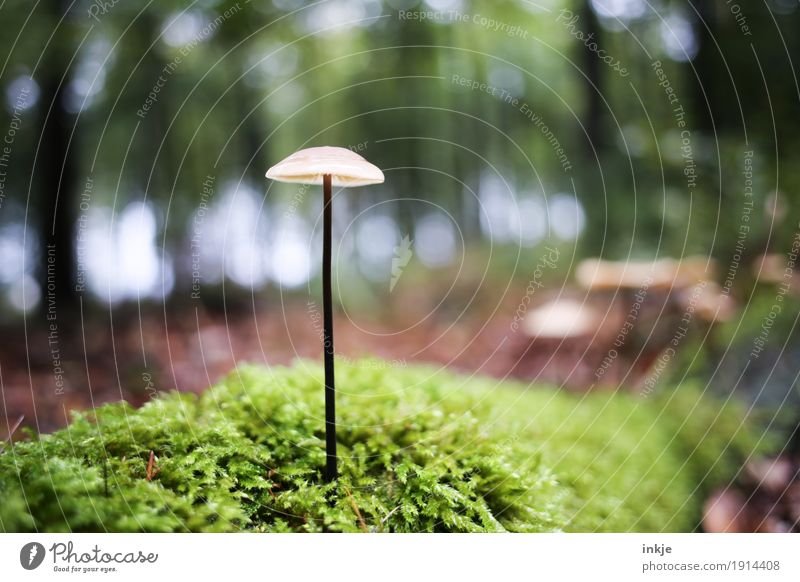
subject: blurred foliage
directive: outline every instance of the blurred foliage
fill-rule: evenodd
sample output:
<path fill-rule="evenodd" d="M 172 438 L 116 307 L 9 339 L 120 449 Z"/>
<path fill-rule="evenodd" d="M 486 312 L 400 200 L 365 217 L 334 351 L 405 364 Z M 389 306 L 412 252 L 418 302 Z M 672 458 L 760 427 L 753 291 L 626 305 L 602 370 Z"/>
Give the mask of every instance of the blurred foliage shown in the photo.
<path fill-rule="evenodd" d="M 559 192 L 577 196 L 587 214 L 578 255 L 635 256 L 706 254 L 729 259 L 742 216 L 744 151 L 753 151 L 755 213 L 747 249 L 784 248 L 798 225 L 765 215 L 764 202 L 775 189 L 782 191 L 788 216 L 798 216 L 798 88 L 795 67 L 800 43 L 800 12 L 796 4 L 775 0 L 743 6 L 747 35 L 724 0 L 608 3 L 600 0 L 422 2 L 415 0 L 330 0 L 308 6 L 297 0 L 243 3 L 231 0 L 169 1 L 146 4 L 92 1 L 31 3 L 11 0 L 0 9 L 6 33 L 0 39 L 0 85 L 13 101 L 14 81 L 29 75 L 41 90 L 37 104 L 24 112 L 23 129 L 16 139 L 0 224 L 24 220 L 31 226 L 38 212 L 45 229 L 52 214 L 53 185 L 42 177 L 59 169 L 34 163 L 45 118 L 64 117 L 69 151 L 60 152 L 71 177 L 62 184 L 59 220 L 74 221 L 86 178 L 94 180 L 91 206 L 121 208 L 131 201 L 146 200 L 156 209 L 159 248 L 175 262 L 178 290 L 190 287 L 188 222 L 198 208 L 204 178 L 215 175 L 218 192 L 227 184 L 267 196 L 263 211 L 268 231 L 296 194 L 296 187 L 265 183 L 265 168 L 300 147 L 323 144 L 365 147 L 363 154 L 388 173 L 385 186 L 367 188 L 340 204 L 348 220 L 377 202 L 392 199 L 389 209 L 401 232 L 414 234 L 419 218 L 435 209 L 448 213 L 466 239 L 497 242 L 496 256 L 518 256 L 522 265 L 535 261 L 535 251 L 519 247 L 519 237 L 490 234 L 480 219 L 489 176 L 509 205 L 529 195 L 547 200 Z M 547 137 L 517 107 L 495 96 L 454 83 L 454 75 L 505 90 L 540 115 L 564 149 L 574 168 L 565 172 Z M 686 114 L 697 186 L 688 187 L 675 115 L 651 63 L 659 61 Z M 579 16 L 574 30 L 593 35 L 599 46 L 627 67 L 624 78 L 588 51 L 559 17 L 563 8 Z M 466 18 L 407 18 L 403 11 L 424 12 L 445 4 Z M 309 196 L 300 201 L 300 211 L 313 222 L 319 210 L 319 197 Z M 0 114 L 0 127 L 8 127 L 14 112 L 7 106 Z M 518 36 L 483 22 L 520 27 Z M 537 210 L 528 208 L 518 220 L 534 222 Z M 158 94 L 144 115 L 138 115 L 157 86 Z M 435 205 L 408 202 L 416 197 Z"/>
<path fill-rule="evenodd" d="M 324 424 L 315 411 L 322 411 L 322 368 L 303 361 L 290 368 L 241 368 L 200 397 L 172 392 L 135 411 L 125 404 L 106 405 L 93 412 L 77 413 L 73 424 L 55 433 L 7 445 L 0 457 L 0 528 L 4 531 L 442 531 L 690 531 L 698 527 L 702 498 L 709 488 L 729 481 L 744 458 L 766 447 L 748 425 L 745 411 L 732 401 L 725 403 L 689 386 L 647 399 L 627 393 L 597 393 L 582 397 L 481 378 L 457 376 L 428 367 L 392 368 L 387 361 L 363 360 L 337 368 L 340 389 L 339 446 L 342 473 L 338 486 L 321 483 L 320 470 L 324 462 Z"/>

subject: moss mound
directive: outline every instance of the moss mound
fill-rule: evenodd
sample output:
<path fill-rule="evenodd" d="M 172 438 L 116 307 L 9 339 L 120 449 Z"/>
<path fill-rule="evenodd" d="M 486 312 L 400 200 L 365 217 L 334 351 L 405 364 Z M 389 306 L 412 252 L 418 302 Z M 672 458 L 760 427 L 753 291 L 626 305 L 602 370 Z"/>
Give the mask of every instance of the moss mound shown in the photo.
<path fill-rule="evenodd" d="M 76 414 L 72 424 L 58 432 L 7 445 L 0 458 L 0 531 L 458 531 L 684 531 L 696 528 L 702 496 L 710 486 L 730 480 L 743 458 L 754 450 L 758 442 L 743 423 L 744 413 L 737 405 L 720 403 L 687 386 L 650 399 L 625 393 L 578 396 L 508 382 L 463 377 L 427 367 L 388 368 L 382 362 L 367 360 L 337 367 L 339 437 L 341 478 L 337 486 L 320 482 L 324 456 L 322 371 L 304 361 L 290 368 L 241 368 L 201 396 L 172 393 L 134 410 L 123 402 Z"/>

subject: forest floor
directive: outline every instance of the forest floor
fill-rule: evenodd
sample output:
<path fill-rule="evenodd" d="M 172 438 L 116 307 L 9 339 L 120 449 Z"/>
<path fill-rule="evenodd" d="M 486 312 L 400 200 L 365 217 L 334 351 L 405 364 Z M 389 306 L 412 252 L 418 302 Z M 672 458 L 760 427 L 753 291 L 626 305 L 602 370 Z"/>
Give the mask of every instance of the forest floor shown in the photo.
<path fill-rule="evenodd" d="M 273 306 L 216 313 L 200 307 L 160 307 L 100 314 L 71 325 L 61 322 L 54 336 L 47 325 L 28 324 L 27 330 L 16 326 L 0 332 L 0 433 L 5 437 L 22 416 L 21 424 L 45 433 L 68 423 L 71 409 L 86 409 L 111 401 L 125 400 L 136 406 L 168 390 L 199 392 L 216 382 L 241 362 L 280 366 L 298 358 L 322 359 L 322 320 L 318 305 L 295 300 Z M 659 353 L 657 349 L 621 351 L 608 370 L 602 368 L 617 329 L 584 337 L 533 341 L 513 326 L 511 317 L 462 316 L 449 319 L 444 316 L 415 317 L 411 308 L 382 317 L 353 320 L 338 312 L 334 321 L 336 358 L 356 359 L 369 355 L 386 361 L 379 365 L 404 366 L 414 363 L 427 363 L 466 373 L 534 380 L 580 391 L 596 385 L 614 387 L 621 383 L 636 386 Z M 513 301 L 496 311 L 514 313 Z"/>
<path fill-rule="evenodd" d="M 318 305 L 298 300 L 288 300 L 264 307 L 216 312 L 200 307 L 157 306 L 142 310 L 122 309 L 69 324 L 60 320 L 55 335 L 46 323 L 37 325 L 32 318 L 26 327 L 15 325 L 0 332 L 0 434 L 5 441 L 11 433 L 19 439 L 21 426 L 45 433 L 68 424 L 71 410 L 91 409 L 104 403 L 125 400 L 136 406 L 172 389 L 200 393 L 242 363 L 281 365 L 300 357 L 322 361 L 322 319 Z M 405 367 L 414 363 L 425 363 L 460 372 L 533 381 L 575 391 L 618 388 L 640 390 L 671 333 L 669 318 L 655 305 L 655 325 L 651 326 L 644 305 L 639 329 L 627 334 L 625 345 L 617 347 L 620 329 L 619 309 L 607 309 L 608 304 L 596 301 L 594 306 L 607 316 L 587 335 L 531 339 L 513 321 L 519 295 L 491 309 L 463 310 L 460 315 L 434 309 L 427 312 L 408 299 L 386 315 L 352 320 L 340 310 L 335 317 L 335 356 L 354 361 L 368 355 L 379 359 L 368 365 Z M 800 524 L 800 481 L 797 461 L 784 457 L 748 465 L 737 487 L 718 492 L 707 503 L 707 531 L 788 531 Z"/>

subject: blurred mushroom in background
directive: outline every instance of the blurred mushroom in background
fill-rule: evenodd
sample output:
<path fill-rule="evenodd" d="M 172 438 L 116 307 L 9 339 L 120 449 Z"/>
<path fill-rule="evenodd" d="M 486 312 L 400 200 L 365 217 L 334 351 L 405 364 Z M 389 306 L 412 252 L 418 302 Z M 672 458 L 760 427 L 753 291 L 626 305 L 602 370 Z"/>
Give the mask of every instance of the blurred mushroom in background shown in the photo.
<path fill-rule="evenodd" d="M 703 280 L 680 293 L 679 300 L 684 309 L 693 313 L 701 320 L 709 324 L 723 323 L 731 320 L 737 311 L 736 300 L 729 294 L 724 292 L 720 285 L 712 281 Z"/>
<path fill-rule="evenodd" d="M 720 361 L 724 354 L 724 350 L 720 348 L 720 343 L 717 332 L 717 325 L 730 321 L 737 313 L 737 305 L 735 299 L 718 284 L 712 281 L 702 280 L 692 287 L 681 292 L 680 297 L 684 315 L 682 319 L 686 326 L 690 325 L 693 319 L 701 332 L 701 345 L 705 350 L 707 365 L 712 368 Z M 713 368 L 709 373 L 713 373 Z"/>
<path fill-rule="evenodd" d="M 800 293 L 800 274 L 794 268 L 790 266 L 785 256 L 781 254 L 770 253 L 757 256 L 752 263 L 752 272 L 758 283 L 768 285 L 788 285 L 787 291 L 792 292 L 796 294 Z"/>
<path fill-rule="evenodd" d="M 800 532 L 800 481 L 799 466 L 796 460 L 787 455 L 777 457 L 756 459 L 747 463 L 738 480 L 724 489 L 715 491 L 705 502 L 703 516 L 703 530 L 710 533 L 745 533 L 749 532 L 780 533 Z"/>
<path fill-rule="evenodd" d="M 597 259 L 588 259 L 581 262 L 575 272 L 576 281 L 594 297 L 603 297 L 614 303 L 614 309 L 622 313 L 620 323 L 607 350 L 608 354 L 601 363 L 603 371 L 609 367 L 609 359 L 615 360 L 615 367 L 619 372 L 623 361 L 628 367 L 626 372 L 618 374 L 620 380 L 633 385 L 645 375 L 672 338 L 682 311 L 677 297 L 688 281 L 695 279 L 708 270 L 707 258 L 690 258 L 684 265 L 670 258 L 647 261 L 605 261 Z M 603 379 L 608 380 L 615 376 L 606 374 Z"/>
<path fill-rule="evenodd" d="M 645 285 L 651 288 L 671 288 L 676 278 L 678 266 L 673 259 L 662 259 L 654 261 L 607 261 L 593 258 L 581 261 L 575 271 L 575 278 L 577 283 L 584 288 L 591 291 L 600 291 L 638 289 Z"/>
<path fill-rule="evenodd" d="M 556 296 L 551 296 L 529 310 L 523 319 L 520 337 L 515 351 L 517 359 L 512 373 L 518 377 L 548 381 L 564 387 L 586 389 L 597 383 L 596 372 L 600 362 L 621 323 L 621 313 L 610 302 L 602 303 L 587 297 L 561 293 Z"/>
<path fill-rule="evenodd" d="M 693 286 L 702 281 L 713 281 L 718 279 L 719 273 L 719 267 L 718 263 L 714 258 L 700 255 L 696 256 L 691 256 L 680 259 L 677 265 L 676 282 L 674 287 L 683 288 Z"/>

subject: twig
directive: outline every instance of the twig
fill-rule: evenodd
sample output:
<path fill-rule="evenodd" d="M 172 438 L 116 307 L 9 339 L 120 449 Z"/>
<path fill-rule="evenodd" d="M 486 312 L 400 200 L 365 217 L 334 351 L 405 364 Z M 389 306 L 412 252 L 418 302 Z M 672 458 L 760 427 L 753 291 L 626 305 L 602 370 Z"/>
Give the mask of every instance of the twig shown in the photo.
<path fill-rule="evenodd" d="M 146 475 L 146 479 L 149 483 L 160 471 L 160 468 L 156 465 L 154 451 L 151 450 L 150 453 L 149 460 L 147 464 Z"/>
<path fill-rule="evenodd" d="M 357 517 L 359 524 L 360 529 L 367 534 L 369 531 L 361 513 L 348 487 L 345 486 L 345 491 L 347 495 L 351 505 Z"/>
<path fill-rule="evenodd" d="M 396 512 L 402 507 L 399 505 L 395 507 L 395 508 L 388 512 L 386 516 L 383 517 L 379 523 L 380 529 L 372 527 L 371 533 L 381 532 L 383 531 L 383 527 L 388 519 Z"/>
<path fill-rule="evenodd" d="M 103 467 L 104 489 L 104 494 L 107 499 L 109 497 L 108 482 L 108 470 L 107 451 L 106 455 L 103 460 Z"/>
<path fill-rule="evenodd" d="M 381 520 L 380 525 L 384 525 L 387 520 L 396 512 L 403 506 L 399 505 L 393 509 Z"/>
<path fill-rule="evenodd" d="M 21 415 L 13 426 L 9 430 L 7 442 L 10 443 L 13 435 L 22 423 L 24 419 L 24 415 Z M 0 447 L 0 454 L 5 450 L 5 442 Z"/>

